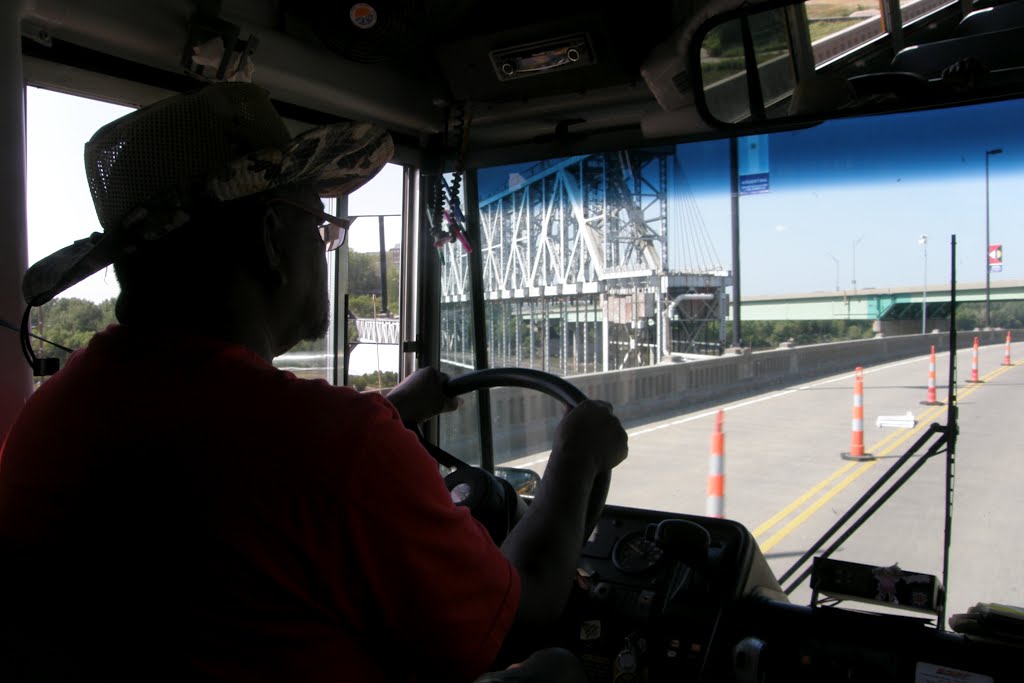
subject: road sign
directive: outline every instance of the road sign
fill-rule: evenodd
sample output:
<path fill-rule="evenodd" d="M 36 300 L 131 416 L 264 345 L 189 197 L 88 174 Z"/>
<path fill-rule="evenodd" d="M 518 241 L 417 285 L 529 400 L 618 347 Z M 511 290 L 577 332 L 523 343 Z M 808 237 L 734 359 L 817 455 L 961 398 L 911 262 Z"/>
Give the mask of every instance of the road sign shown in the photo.
<path fill-rule="evenodd" d="M 990 272 L 1001 272 L 1003 267 L 1003 253 L 1001 244 L 996 244 L 988 246 L 988 263 Z"/>
<path fill-rule="evenodd" d="M 766 193 L 770 191 L 769 144 L 767 135 L 756 135 L 741 138 L 738 153 L 738 179 L 739 191 L 740 195 Z"/>

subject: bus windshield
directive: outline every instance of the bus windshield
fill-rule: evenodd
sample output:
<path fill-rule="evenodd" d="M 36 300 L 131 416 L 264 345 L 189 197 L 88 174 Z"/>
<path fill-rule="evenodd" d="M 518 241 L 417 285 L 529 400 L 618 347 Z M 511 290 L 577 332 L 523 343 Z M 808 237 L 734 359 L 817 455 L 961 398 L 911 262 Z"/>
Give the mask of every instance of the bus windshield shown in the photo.
<path fill-rule="evenodd" d="M 996 298 L 986 314 L 983 292 L 986 215 L 994 244 L 1012 241 L 1016 188 L 1022 180 L 1020 119 L 1024 104 L 1013 100 L 946 110 L 840 120 L 796 131 L 726 140 L 620 150 L 479 169 L 479 240 L 484 320 L 473 321 L 471 251 L 456 241 L 438 250 L 442 264 L 441 353 L 444 370 L 455 375 L 477 366 L 534 368 L 569 378 L 591 397 L 609 400 L 630 428 L 630 459 L 614 472 L 609 502 L 696 515 L 708 511 L 709 441 L 720 419 L 725 437 L 724 514 L 750 528 L 779 575 L 934 421 L 945 421 L 951 272 L 955 264 L 962 299 L 956 323 L 969 344 L 976 328 L 1021 327 L 1024 307 L 999 288 L 1012 284 L 1012 269 L 990 275 Z M 937 457 L 837 555 L 846 560 L 876 562 L 881 558 L 918 571 L 942 574 L 944 463 Z M 542 472 L 560 408 L 544 395 L 508 388 L 490 392 L 495 463 Z M 988 527 L 997 509 L 1020 495 L 1000 488 L 997 462 L 974 429 L 961 446 L 973 463 L 963 470 L 954 537 L 954 566 L 968 572 L 979 527 L 1010 534 L 1009 526 Z M 474 407 L 444 418 L 443 445 L 469 459 L 479 456 Z M 856 367 L 870 366 L 863 378 L 863 444 L 873 459 L 851 463 L 851 401 Z M 951 586 L 951 612 L 976 602 L 985 579 L 1009 569 L 990 566 Z M 1001 410 L 995 387 L 976 387 L 962 418 L 995 421 Z M 938 395 L 926 406 L 928 353 L 939 352 Z M 988 370 L 999 369 L 1003 346 L 990 346 Z M 1006 332 L 981 332 L 983 343 L 1001 342 Z M 987 598 L 1012 600 L 1008 585 Z M 997 448 L 1001 457 L 1014 458 L 1009 444 Z M 959 367 L 971 367 L 964 350 Z"/>

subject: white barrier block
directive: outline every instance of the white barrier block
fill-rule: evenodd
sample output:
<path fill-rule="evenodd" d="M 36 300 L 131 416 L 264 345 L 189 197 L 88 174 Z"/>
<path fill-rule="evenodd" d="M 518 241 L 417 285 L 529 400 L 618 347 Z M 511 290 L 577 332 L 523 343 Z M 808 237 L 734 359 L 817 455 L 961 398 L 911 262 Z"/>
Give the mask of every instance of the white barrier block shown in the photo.
<path fill-rule="evenodd" d="M 916 425 L 916 420 L 911 410 L 904 415 L 896 416 L 878 416 L 876 423 L 877 427 L 911 428 Z"/>

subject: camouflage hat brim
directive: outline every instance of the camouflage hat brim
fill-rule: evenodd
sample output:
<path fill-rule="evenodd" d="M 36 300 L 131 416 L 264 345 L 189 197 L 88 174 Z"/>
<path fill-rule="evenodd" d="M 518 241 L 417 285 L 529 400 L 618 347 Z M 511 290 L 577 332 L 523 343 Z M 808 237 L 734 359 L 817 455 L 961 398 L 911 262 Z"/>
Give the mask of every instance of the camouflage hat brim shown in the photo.
<path fill-rule="evenodd" d="M 205 188 L 219 201 L 227 201 L 267 191 L 278 187 L 297 184 L 311 184 L 321 197 L 338 196 L 352 192 L 371 178 L 392 158 L 394 150 L 391 138 L 383 128 L 369 123 L 346 123 L 315 129 L 299 135 L 281 149 L 264 149 L 245 156 L 230 164 L 224 171 L 210 178 Z"/>
<path fill-rule="evenodd" d="M 311 130 L 296 137 L 282 147 L 262 149 L 239 158 L 217 172 L 187 188 L 172 188 L 137 207 L 123 218 L 116 240 L 108 233 L 95 233 L 42 259 L 29 268 L 23 279 L 23 294 L 28 305 L 40 306 L 61 292 L 108 266 L 119 257 L 134 250 L 139 243 L 158 239 L 189 221 L 188 207 L 197 199 L 229 201 L 292 185 L 309 184 L 323 197 L 332 197 L 351 193 L 372 178 L 393 156 L 393 142 L 386 130 L 371 123 L 344 122 Z"/>
<path fill-rule="evenodd" d="M 111 264 L 114 258 L 110 246 L 110 240 L 104 239 L 103 233 L 95 232 L 88 237 L 75 242 L 42 259 L 27 270 L 22 281 L 23 294 L 27 303 L 32 306 L 40 306 L 50 300 L 59 293 Z"/>

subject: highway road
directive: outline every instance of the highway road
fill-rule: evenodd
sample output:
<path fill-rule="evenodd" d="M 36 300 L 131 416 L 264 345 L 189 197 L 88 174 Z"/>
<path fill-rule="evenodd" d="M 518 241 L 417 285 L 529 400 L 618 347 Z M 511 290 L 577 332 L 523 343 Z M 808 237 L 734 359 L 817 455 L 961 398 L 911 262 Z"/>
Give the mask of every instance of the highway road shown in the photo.
<path fill-rule="evenodd" d="M 777 576 L 783 573 L 935 422 L 946 424 L 946 406 L 922 405 L 927 397 L 928 355 L 864 368 L 864 442 L 866 452 L 878 459 L 850 461 L 840 455 L 850 450 L 852 434 L 853 372 L 644 424 L 629 424 L 630 456 L 614 473 L 609 502 L 643 508 L 704 515 L 711 434 L 718 409 L 724 410 L 725 472 L 725 515 L 750 528 Z M 982 346 L 979 353 L 979 383 L 970 383 L 971 349 L 958 354 L 960 433 L 957 445 L 947 615 L 958 614 L 979 601 L 1024 605 L 1024 545 L 1019 541 L 1024 522 L 1024 343 L 1012 344 L 1010 366 L 1003 366 L 1005 345 Z M 931 457 L 908 483 L 832 555 L 838 559 L 942 575 L 946 458 L 942 453 Z M 947 400 L 949 354 L 937 354 L 937 392 L 939 401 Z M 877 426 L 878 416 L 905 416 L 909 411 L 916 425 L 910 428 Z M 543 471 L 546 457 L 539 453 L 505 464 Z M 793 602 L 808 603 L 811 593 L 806 581 L 790 595 Z"/>

